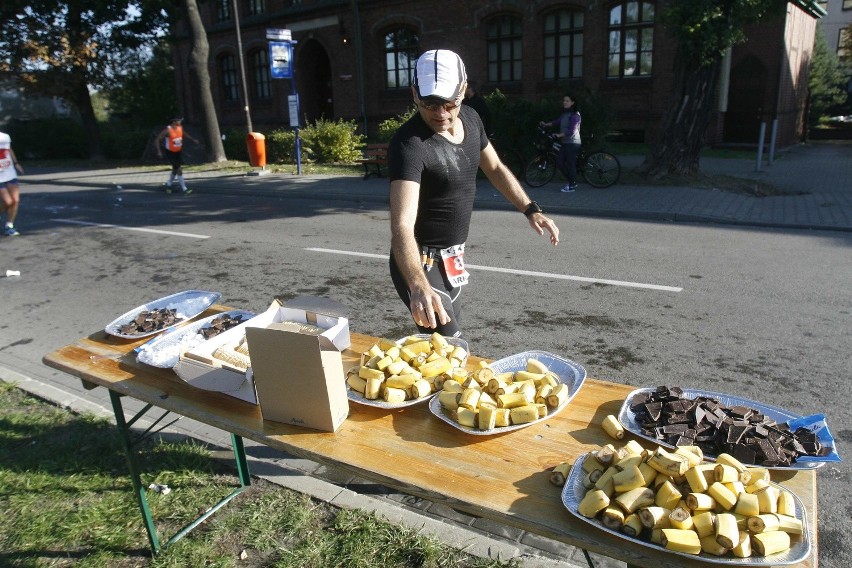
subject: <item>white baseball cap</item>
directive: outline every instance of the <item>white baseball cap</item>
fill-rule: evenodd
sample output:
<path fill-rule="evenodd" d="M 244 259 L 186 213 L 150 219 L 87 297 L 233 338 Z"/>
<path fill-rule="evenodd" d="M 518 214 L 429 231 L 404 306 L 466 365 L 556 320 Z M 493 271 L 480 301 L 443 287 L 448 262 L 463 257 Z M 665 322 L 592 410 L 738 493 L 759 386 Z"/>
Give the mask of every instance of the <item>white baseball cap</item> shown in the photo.
<path fill-rule="evenodd" d="M 466 81 L 466 73 L 464 64 L 460 56 L 449 50 L 442 49 L 425 51 L 416 62 L 414 78 L 414 84 L 419 98 L 424 99 L 430 97 L 436 97 L 450 102 L 459 100 L 463 95 L 462 86 Z"/>

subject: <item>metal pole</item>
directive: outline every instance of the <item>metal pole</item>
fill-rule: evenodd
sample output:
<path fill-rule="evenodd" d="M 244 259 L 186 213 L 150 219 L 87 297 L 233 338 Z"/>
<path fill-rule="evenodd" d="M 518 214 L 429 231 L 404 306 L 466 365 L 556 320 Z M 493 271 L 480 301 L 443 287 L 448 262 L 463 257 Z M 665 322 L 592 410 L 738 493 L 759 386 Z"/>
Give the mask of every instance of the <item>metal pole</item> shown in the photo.
<path fill-rule="evenodd" d="M 774 118 L 772 122 L 771 132 L 770 137 L 770 143 L 768 159 L 768 163 L 770 166 L 773 162 L 775 153 L 778 122 L 778 118 Z"/>
<path fill-rule="evenodd" d="M 356 71 L 358 82 L 359 109 L 362 115 L 364 135 L 368 135 L 368 123 L 365 105 L 365 94 L 363 64 L 363 51 L 361 30 L 360 15 L 358 0 L 352 0 L 354 14 L 355 26 L 356 60 Z"/>
<path fill-rule="evenodd" d="M 245 70 L 244 58 L 241 39 L 241 35 L 239 17 L 239 10 L 237 0 L 232 0 L 233 8 L 239 59 L 244 101 L 244 110 L 245 110 L 248 133 L 252 132 L 253 128 L 250 115 L 249 104 L 249 98 Z"/>
<path fill-rule="evenodd" d="M 760 126 L 758 146 L 757 151 L 757 155 L 755 171 L 759 172 L 761 169 L 762 159 L 764 144 L 766 128 L 766 122 L 761 122 Z"/>

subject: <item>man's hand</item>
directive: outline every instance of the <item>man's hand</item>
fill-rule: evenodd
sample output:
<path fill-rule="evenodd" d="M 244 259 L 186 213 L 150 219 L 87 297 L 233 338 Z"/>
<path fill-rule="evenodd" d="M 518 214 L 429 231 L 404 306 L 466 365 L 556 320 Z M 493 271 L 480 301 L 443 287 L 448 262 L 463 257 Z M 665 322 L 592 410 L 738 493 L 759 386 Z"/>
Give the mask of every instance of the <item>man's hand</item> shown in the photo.
<path fill-rule="evenodd" d="M 414 322 L 419 326 L 435 329 L 439 321 L 443 326 L 451 321 L 441 301 L 441 297 L 431 287 L 421 290 L 411 290 L 410 309 Z"/>
<path fill-rule="evenodd" d="M 541 213 L 533 213 L 528 219 L 531 227 L 540 235 L 544 235 L 544 231 L 547 230 L 550 235 L 550 241 L 553 246 L 557 246 L 559 242 L 559 230 L 553 220 Z"/>

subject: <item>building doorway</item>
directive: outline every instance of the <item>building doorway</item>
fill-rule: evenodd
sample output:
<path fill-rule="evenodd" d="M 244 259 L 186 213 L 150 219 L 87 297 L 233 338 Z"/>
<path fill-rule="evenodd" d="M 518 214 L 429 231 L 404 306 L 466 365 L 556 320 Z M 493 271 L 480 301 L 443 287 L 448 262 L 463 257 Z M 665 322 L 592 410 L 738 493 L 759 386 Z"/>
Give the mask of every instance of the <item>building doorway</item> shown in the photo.
<path fill-rule="evenodd" d="M 765 65 L 754 56 L 749 55 L 745 57 L 734 66 L 731 71 L 728 99 L 728 109 L 725 114 L 724 135 L 724 142 L 731 143 L 743 143 L 758 144 L 760 123 L 763 119 L 765 95 L 767 83 L 767 70 Z"/>
<path fill-rule="evenodd" d="M 326 50 L 316 39 L 309 39 L 304 44 L 299 54 L 296 71 L 297 81 L 297 86 L 300 96 L 301 119 L 307 123 L 311 123 L 322 117 L 330 120 L 334 119 L 334 112 L 330 60 Z"/>

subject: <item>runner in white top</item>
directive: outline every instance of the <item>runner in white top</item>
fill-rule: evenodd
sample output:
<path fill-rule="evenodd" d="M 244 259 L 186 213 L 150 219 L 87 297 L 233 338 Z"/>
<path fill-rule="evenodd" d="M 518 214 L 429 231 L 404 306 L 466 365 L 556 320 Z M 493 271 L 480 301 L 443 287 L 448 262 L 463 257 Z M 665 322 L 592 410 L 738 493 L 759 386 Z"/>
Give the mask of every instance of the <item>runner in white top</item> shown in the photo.
<path fill-rule="evenodd" d="M 6 211 L 6 221 L 2 233 L 7 236 L 15 236 L 19 234 L 14 225 L 19 205 L 19 185 L 17 179 L 18 174 L 23 175 L 24 171 L 19 163 L 11 146 L 11 137 L 4 132 L 0 132 L 0 214 Z"/>

